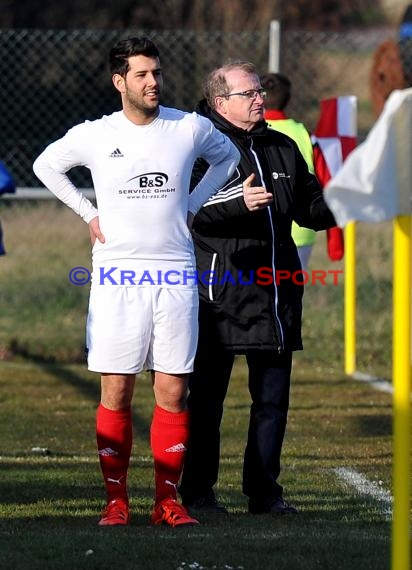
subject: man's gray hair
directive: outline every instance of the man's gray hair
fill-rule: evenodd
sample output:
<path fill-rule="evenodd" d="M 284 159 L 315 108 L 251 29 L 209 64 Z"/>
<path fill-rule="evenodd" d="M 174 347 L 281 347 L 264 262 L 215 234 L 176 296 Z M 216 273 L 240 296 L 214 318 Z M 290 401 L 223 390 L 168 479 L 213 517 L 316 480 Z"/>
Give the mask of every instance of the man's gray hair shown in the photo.
<path fill-rule="evenodd" d="M 206 78 L 204 85 L 204 94 L 208 103 L 213 110 L 216 107 L 215 102 L 216 97 L 228 94 L 230 93 L 230 88 L 227 82 L 226 77 L 227 72 L 235 69 L 239 69 L 249 74 L 258 75 L 256 68 L 253 63 L 247 61 L 237 60 L 227 62 L 227 63 L 222 66 L 211 71 Z"/>

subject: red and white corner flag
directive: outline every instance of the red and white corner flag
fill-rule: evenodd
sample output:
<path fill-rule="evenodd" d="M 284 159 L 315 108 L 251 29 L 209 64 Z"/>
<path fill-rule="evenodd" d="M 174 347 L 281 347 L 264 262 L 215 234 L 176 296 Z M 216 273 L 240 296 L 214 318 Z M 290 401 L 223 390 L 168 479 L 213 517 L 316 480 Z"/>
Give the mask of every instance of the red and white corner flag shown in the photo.
<path fill-rule="evenodd" d="M 324 196 L 340 227 L 344 227 L 349 221 L 379 222 L 391 219 L 399 215 L 411 215 L 412 175 L 412 88 L 392 92 L 385 104 L 383 111 L 364 142 L 352 152 L 340 170 L 333 176 L 324 189 Z"/>
<path fill-rule="evenodd" d="M 355 96 L 343 96 L 322 100 L 320 104 L 321 109 L 319 121 L 311 139 L 314 145 L 314 163 L 316 176 L 323 187 L 335 176 L 342 166 L 349 153 L 356 147 L 357 125 L 357 100 Z M 342 229 L 335 227 L 327 230 L 327 248 L 330 259 L 336 261 L 342 259 L 344 252 L 344 239 Z"/>

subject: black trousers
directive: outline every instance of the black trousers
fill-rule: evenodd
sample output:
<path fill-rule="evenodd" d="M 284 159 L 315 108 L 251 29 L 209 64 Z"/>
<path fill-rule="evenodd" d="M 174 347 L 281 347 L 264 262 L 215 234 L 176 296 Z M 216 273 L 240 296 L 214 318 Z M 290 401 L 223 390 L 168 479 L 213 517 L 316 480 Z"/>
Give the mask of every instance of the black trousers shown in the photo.
<path fill-rule="evenodd" d="M 280 355 L 273 351 L 250 350 L 245 354 L 249 371 L 249 390 L 251 397 L 250 417 L 247 442 L 244 455 L 243 478 L 243 493 L 249 497 L 262 502 L 282 495 L 283 488 L 276 482 L 280 472 L 280 459 L 286 426 L 289 403 L 290 384 L 292 361 L 292 352 L 287 352 Z M 218 478 L 220 451 L 220 429 L 224 402 L 234 361 L 235 354 L 208 343 L 199 343 L 194 370 L 189 382 L 188 406 L 191 414 L 191 431 L 185 459 L 185 464 L 179 489 L 183 502 L 189 503 L 200 497 L 214 497 L 213 488 Z"/>

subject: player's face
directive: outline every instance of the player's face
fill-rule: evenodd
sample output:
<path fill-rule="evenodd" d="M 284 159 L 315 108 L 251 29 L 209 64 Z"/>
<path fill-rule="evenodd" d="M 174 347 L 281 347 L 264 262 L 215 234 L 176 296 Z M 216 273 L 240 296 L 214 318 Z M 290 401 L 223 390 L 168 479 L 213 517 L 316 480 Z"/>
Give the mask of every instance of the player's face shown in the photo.
<path fill-rule="evenodd" d="M 264 98 L 256 91 L 262 88 L 260 82 L 258 75 L 248 73 L 240 69 L 232 69 L 226 73 L 226 80 L 229 86 L 229 94 L 235 94 L 228 97 L 217 98 L 216 103 L 218 111 L 231 123 L 245 130 L 250 130 L 259 121 L 263 119 L 264 115 Z M 254 96 L 244 95 L 249 94 Z"/>
<path fill-rule="evenodd" d="M 163 86 L 163 81 L 159 58 L 148 57 L 141 55 L 129 57 L 129 70 L 124 79 L 119 76 L 113 79 L 116 87 L 122 94 L 123 107 L 128 111 L 137 116 L 145 117 L 149 119 L 157 115 L 161 90 Z"/>

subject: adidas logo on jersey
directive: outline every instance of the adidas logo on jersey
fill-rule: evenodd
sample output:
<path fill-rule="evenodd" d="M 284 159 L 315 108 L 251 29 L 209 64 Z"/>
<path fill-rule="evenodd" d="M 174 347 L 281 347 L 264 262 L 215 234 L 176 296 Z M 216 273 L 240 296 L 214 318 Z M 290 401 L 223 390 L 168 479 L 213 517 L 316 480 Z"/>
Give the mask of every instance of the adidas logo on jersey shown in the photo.
<path fill-rule="evenodd" d="M 113 157 L 124 157 L 124 156 L 120 150 L 121 149 L 117 148 L 108 156 Z"/>

